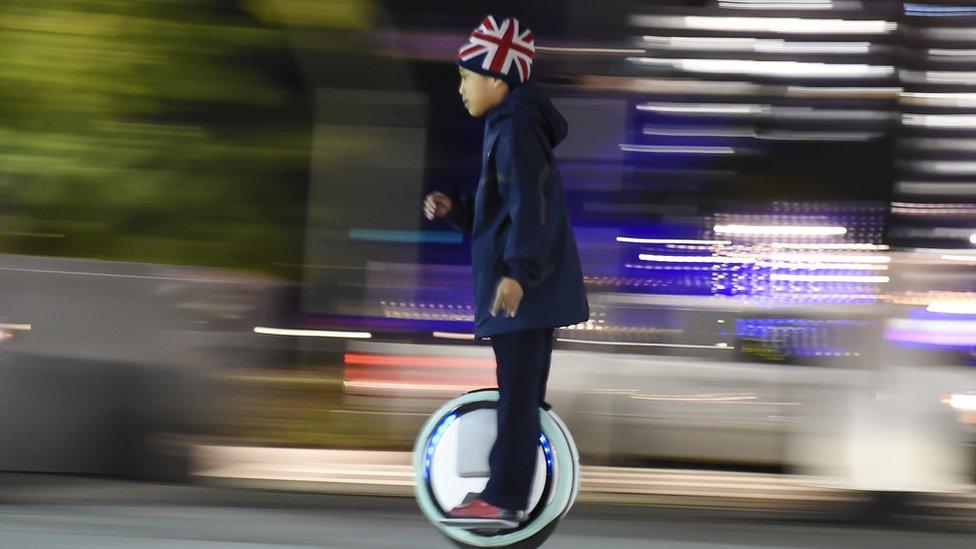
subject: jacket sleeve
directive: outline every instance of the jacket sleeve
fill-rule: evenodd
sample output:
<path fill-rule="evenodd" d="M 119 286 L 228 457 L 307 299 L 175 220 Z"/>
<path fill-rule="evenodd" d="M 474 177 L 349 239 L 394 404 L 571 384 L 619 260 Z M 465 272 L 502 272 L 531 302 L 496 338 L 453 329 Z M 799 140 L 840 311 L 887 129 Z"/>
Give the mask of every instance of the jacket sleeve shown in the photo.
<path fill-rule="evenodd" d="M 503 259 L 507 276 L 516 279 L 525 291 L 538 284 L 545 264 L 548 250 L 547 209 L 547 186 L 549 182 L 550 168 L 541 138 L 529 119 L 514 116 L 501 130 L 495 154 L 500 194 L 504 197 L 511 222 L 504 250 Z"/>
<path fill-rule="evenodd" d="M 446 218 L 454 227 L 465 235 L 470 236 L 472 232 L 474 214 L 473 209 L 473 195 L 465 193 L 459 196 L 451 197 L 452 203 L 452 208 L 447 214 Z"/>

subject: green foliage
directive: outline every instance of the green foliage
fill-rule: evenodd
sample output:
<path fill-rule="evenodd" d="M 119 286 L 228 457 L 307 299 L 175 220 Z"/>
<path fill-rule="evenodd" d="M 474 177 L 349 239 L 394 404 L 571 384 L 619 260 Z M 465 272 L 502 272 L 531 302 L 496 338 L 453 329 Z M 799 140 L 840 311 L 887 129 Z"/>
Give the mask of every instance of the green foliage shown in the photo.
<path fill-rule="evenodd" d="M 250 17 L 230 2 L 215 0 L 6 0 L 0 3 L 0 247 L 4 252 L 240 267 L 292 275 L 275 263 L 299 263 L 309 154 L 309 105 L 292 71 L 293 58 L 282 32 Z"/>

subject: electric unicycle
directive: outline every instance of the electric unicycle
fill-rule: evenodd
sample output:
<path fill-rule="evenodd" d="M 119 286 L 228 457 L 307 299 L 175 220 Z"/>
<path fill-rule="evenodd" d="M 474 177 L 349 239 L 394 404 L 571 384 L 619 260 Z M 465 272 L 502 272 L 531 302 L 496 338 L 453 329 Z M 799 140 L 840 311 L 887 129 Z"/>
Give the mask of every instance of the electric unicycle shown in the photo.
<path fill-rule="evenodd" d="M 414 448 L 413 461 L 416 477 L 415 494 L 422 512 L 440 531 L 458 546 L 469 548 L 496 547 L 536 548 L 551 535 L 559 521 L 573 505 L 579 490 L 580 470 L 578 450 L 566 424 L 545 404 L 540 409 L 541 429 L 534 480 L 531 488 L 526 520 L 519 523 L 478 519 L 455 519 L 448 516 L 450 510 L 483 490 L 489 479 L 489 454 L 497 433 L 495 408 L 499 393 L 494 389 L 483 389 L 465 394 L 447 403 L 430 417 L 420 432 Z"/>

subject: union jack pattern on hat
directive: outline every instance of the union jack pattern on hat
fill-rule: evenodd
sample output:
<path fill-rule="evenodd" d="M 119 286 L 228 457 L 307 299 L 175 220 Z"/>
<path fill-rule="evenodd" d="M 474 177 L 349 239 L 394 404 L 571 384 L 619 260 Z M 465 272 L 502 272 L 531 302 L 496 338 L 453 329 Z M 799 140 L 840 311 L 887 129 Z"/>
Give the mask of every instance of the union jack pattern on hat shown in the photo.
<path fill-rule="evenodd" d="M 516 18 L 503 19 L 500 24 L 489 14 L 469 36 L 469 41 L 459 50 L 457 64 L 475 72 L 504 79 L 512 88 L 528 80 L 531 74 L 532 63 L 535 53 L 534 36 L 531 30 L 522 26 Z"/>

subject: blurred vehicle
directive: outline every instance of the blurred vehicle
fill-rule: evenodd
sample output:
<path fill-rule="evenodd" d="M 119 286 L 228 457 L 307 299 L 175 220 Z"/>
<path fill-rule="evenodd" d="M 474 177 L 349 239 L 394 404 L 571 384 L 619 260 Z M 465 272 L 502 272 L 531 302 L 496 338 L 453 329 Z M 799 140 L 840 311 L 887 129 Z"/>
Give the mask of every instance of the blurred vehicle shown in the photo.
<path fill-rule="evenodd" d="M 937 287 L 929 277 L 946 277 L 947 261 L 930 252 L 888 252 L 889 282 L 873 303 L 808 303 L 720 297 L 687 298 L 609 293 L 591 293 L 591 303 L 601 324 L 560 329 L 549 385 L 549 399 L 570 426 L 588 463 L 672 463 L 759 467 L 818 474 L 847 487 L 890 490 L 933 490 L 959 486 L 971 479 L 976 460 L 973 403 L 976 393 L 972 322 L 965 317 L 916 320 L 927 310 L 949 302 L 966 308 L 971 294 L 936 292 L 924 298 L 908 289 L 922 281 L 923 287 Z M 374 418 L 392 432 L 413 432 L 438 404 L 469 389 L 494 386 L 494 360 L 489 346 L 472 342 L 464 333 L 375 325 L 363 321 L 354 329 L 371 337 L 344 343 L 344 388 L 348 405 L 386 412 Z M 668 330 L 641 330 L 613 324 L 627 317 L 668 320 Z M 971 285 L 971 272 L 964 266 L 955 280 Z"/>

